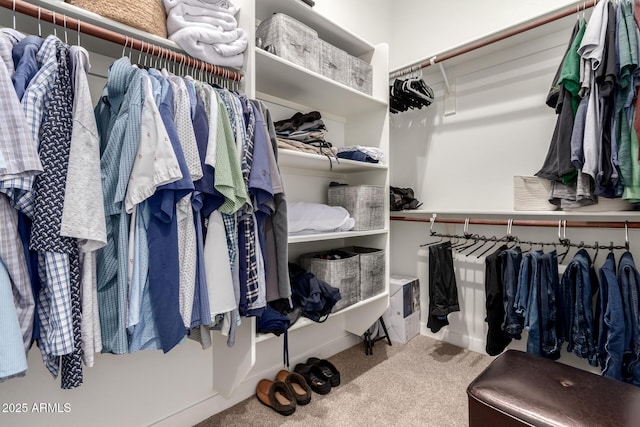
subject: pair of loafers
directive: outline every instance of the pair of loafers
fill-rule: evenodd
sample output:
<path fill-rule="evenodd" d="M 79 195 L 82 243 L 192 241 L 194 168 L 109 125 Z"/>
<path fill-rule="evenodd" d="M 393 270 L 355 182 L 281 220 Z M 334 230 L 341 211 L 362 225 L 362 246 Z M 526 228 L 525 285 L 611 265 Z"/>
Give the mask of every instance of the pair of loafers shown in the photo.
<path fill-rule="evenodd" d="M 297 405 L 305 405 L 309 403 L 311 399 L 311 389 L 303 376 L 298 373 L 285 370 L 278 371 L 275 381 L 264 379 L 260 380 L 256 388 L 256 395 L 259 401 L 279 413 L 286 416 L 293 414 L 295 412 Z"/>
<path fill-rule="evenodd" d="M 326 360 L 313 357 L 308 359 L 306 364 L 302 363 L 296 365 L 294 371 L 303 376 L 307 383 L 315 393 L 324 395 L 330 392 L 332 387 L 337 387 L 340 383 L 340 373 L 332 363 Z"/>

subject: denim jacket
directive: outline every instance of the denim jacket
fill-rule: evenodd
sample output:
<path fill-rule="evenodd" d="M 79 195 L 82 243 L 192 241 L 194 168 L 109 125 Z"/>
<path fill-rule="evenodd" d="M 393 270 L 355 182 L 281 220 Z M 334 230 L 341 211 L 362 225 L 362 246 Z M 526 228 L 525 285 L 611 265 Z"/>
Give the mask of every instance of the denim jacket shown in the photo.
<path fill-rule="evenodd" d="M 618 272 L 618 280 L 620 287 L 621 296 L 624 315 L 624 338 L 622 360 L 622 379 L 637 386 L 640 385 L 640 365 L 637 360 L 640 356 L 640 328 L 638 315 L 638 297 L 640 290 L 640 275 L 635 266 L 631 253 L 627 252 L 622 255 L 620 260 Z"/>

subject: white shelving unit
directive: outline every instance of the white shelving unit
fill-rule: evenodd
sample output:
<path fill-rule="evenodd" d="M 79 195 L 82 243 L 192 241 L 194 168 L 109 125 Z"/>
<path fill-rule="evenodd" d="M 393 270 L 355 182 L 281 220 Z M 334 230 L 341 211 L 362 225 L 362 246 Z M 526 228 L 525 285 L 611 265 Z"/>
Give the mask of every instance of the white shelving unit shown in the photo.
<path fill-rule="evenodd" d="M 373 68 L 373 94 L 368 95 L 327 78 L 258 48 L 255 49 L 255 83 L 256 97 L 276 105 L 283 117 L 273 117 L 277 120 L 288 118 L 296 112 L 319 111 L 323 118 L 328 117 L 340 125 L 332 127 L 327 123 L 327 138 L 331 141 L 343 141 L 344 145 L 362 145 L 379 147 L 388 157 L 388 89 L 387 84 L 388 54 L 386 45 L 375 46 L 328 20 L 300 0 L 256 0 L 256 21 L 265 20 L 274 13 L 284 13 L 317 31 L 320 38 L 370 63 Z M 327 190 L 329 182 L 338 181 L 350 184 L 373 184 L 388 188 L 388 167 L 386 162 L 375 164 L 340 159 L 339 161 L 322 156 L 279 149 L 279 162 L 288 201 L 327 202 Z M 388 304 L 389 240 L 388 220 L 383 229 L 289 236 L 290 261 L 295 262 L 300 254 L 311 251 L 353 245 L 376 247 L 385 250 L 386 264 L 385 292 L 335 313 L 331 317 L 343 317 L 345 330 L 360 335 L 383 313 Z M 300 319 L 289 332 L 295 332 L 314 323 L 306 319 Z M 258 335 L 257 344 L 270 340 L 271 335 Z M 384 211 L 388 213 L 388 201 Z"/>
<path fill-rule="evenodd" d="M 249 45 L 241 72 L 244 74 L 243 91 L 249 97 L 265 100 L 280 112 L 288 110 L 319 110 L 329 123 L 337 144 L 378 146 L 386 155 L 384 164 L 370 164 L 339 159 L 330 163 L 326 157 L 285 151 L 278 154 L 288 200 L 326 202 L 327 184 L 334 179 L 349 184 L 373 184 L 388 188 L 389 119 L 387 102 L 388 49 L 386 45 L 373 45 L 325 18 L 299 0 L 233 0 L 240 10 L 238 15 L 239 26 L 247 31 Z M 166 365 L 168 359 L 148 352 L 125 356 L 129 361 L 112 363 L 109 356 L 98 355 L 95 371 L 97 376 L 104 376 L 104 383 L 88 383 L 82 391 L 89 391 L 87 401 L 93 401 L 104 393 L 104 384 L 116 383 L 118 371 L 131 371 L 130 377 L 148 378 L 121 393 L 114 394 L 112 401 L 130 400 L 134 395 L 151 395 L 158 388 L 151 368 L 146 371 L 138 367 L 158 366 L 166 374 L 176 373 L 176 385 L 185 378 L 177 399 L 170 399 L 176 405 L 159 404 L 172 413 L 214 403 L 220 408 L 253 394 L 258 379 L 270 376 L 274 370 L 281 368 L 281 354 L 276 351 L 278 344 L 271 334 L 257 335 L 255 319 L 244 319 L 236 331 L 234 346 L 227 346 L 226 337 L 213 332 L 213 348 L 208 355 L 199 349 L 186 345 L 166 357 L 177 358 L 181 363 Z M 289 239 L 289 251 L 293 261 L 303 251 L 355 245 L 385 249 L 386 263 L 385 291 L 331 315 L 326 323 L 318 324 L 302 318 L 291 330 L 295 337 L 289 345 L 298 346 L 298 357 L 304 357 L 307 350 L 326 357 L 355 343 L 360 335 L 388 308 L 389 221 L 379 230 L 293 236 Z M 317 30 L 321 38 L 373 65 L 373 95 L 365 94 L 254 48 L 254 23 L 271 15 L 275 11 L 286 13 Z M 58 15 L 77 18 L 83 23 L 89 23 L 179 52 L 182 51 L 172 42 L 118 23 L 58 0 L 33 0 L 31 3 L 56 12 Z M 98 38 L 81 34 L 79 43 L 90 52 L 92 95 L 99 96 L 110 63 L 130 50 Z M 30 34 L 39 34 L 37 19 L 16 14 L 17 27 Z M 190 393 L 198 397 L 188 397 L 183 404 L 173 401 L 183 399 L 184 391 L 199 380 L 203 383 L 197 385 L 203 392 Z M 78 34 L 57 27 L 57 34 L 74 45 Z M 11 27 L 13 15 L 9 9 L 0 14 L 0 25 Z M 54 32 L 51 24 L 41 22 L 43 36 Z M 49 390 L 49 402 L 63 399 Z M 82 395 L 75 395 L 74 407 L 83 407 L 75 400 L 82 399 Z M 83 419 L 91 419 L 92 413 L 83 414 Z M 49 374 L 32 373 L 44 378 Z M 149 424 L 148 419 L 137 424 Z M 384 203 L 388 215 L 388 201 Z M 158 406 L 155 400 L 149 405 Z"/>

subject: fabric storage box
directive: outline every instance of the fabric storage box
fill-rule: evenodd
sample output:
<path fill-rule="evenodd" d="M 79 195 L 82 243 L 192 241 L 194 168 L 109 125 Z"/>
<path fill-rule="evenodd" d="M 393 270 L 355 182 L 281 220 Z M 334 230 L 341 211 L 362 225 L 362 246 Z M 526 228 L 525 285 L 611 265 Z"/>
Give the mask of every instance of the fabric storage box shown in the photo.
<path fill-rule="evenodd" d="M 256 31 L 256 42 L 258 46 L 271 53 L 314 72 L 320 72 L 320 45 L 318 36 L 316 31 L 287 15 L 280 13 L 276 13 L 269 18 L 261 22 Z"/>
<path fill-rule="evenodd" d="M 347 252 L 339 250 L 304 254 L 300 256 L 299 262 L 301 267 L 315 275 L 319 279 L 340 290 L 341 298 L 334 307 L 332 312 L 335 312 L 360 301 L 360 275 L 359 258 L 357 254 Z M 333 259 L 332 255 L 340 255 L 341 259 Z"/>
<path fill-rule="evenodd" d="M 365 300 L 383 292 L 385 285 L 385 251 L 381 249 L 352 246 L 343 248 L 345 252 L 358 254 L 359 258 L 360 280 L 360 299 Z"/>
<path fill-rule="evenodd" d="M 99 15 L 161 37 L 167 38 L 166 19 L 166 13 L 162 1 L 156 0 L 78 0 L 66 0 L 67 3 L 95 13 Z"/>
<path fill-rule="evenodd" d="M 328 192 L 328 205 L 333 206 L 342 206 L 347 210 L 354 220 L 355 224 L 352 230 L 357 231 L 380 229 L 384 228 L 385 221 L 384 208 L 385 195 L 383 187 L 371 185 L 360 185 L 356 186 L 346 185 L 338 185 L 336 186 L 330 186 Z"/>
<path fill-rule="evenodd" d="M 336 47 L 325 41 L 320 39 L 320 74 L 337 82 L 345 85 L 349 85 L 349 75 L 350 63 L 349 54 L 343 50 Z"/>
<path fill-rule="evenodd" d="M 349 68 L 349 81 L 348 86 L 352 88 L 360 91 L 369 95 L 372 95 L 372 80 L 373 70 L 371 65 L 357 57 L 349 56 L 350 63 Z"/>
<path fill-rule="evenodd" d="M 551 182 L 545 179 L 533 176 L 514 176 L 514 210 L 519 211 L 552 211 L 559 208 L 549 202 L 549 196 L 551 188 Z"/>

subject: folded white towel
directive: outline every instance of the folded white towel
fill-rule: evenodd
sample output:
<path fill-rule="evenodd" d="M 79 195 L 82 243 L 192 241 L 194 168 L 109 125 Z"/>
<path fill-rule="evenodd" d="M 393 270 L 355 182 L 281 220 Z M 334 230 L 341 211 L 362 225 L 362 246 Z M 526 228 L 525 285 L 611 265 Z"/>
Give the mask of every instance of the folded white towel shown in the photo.
<path fill-rule="evenodd" d="M 194 26 L 206 28 L 221 31 L 232 31 L 236 29 L 238 24 L 234 16 L 227 12 L 223 12 L 199 7 L 184 3 L 175 6 L 169 13 L 167 17 L 167 32 L 170 35 L 183 28 Z"/>
<path fill-rule="evenodd" d="M 195 6 L 214 10 L 223 12 L 226 11 L 232 15 L 234 15 L 240 10 L 229 0 L 163 0 L 166 12 L 168 13 L 179 4 L 187 4 Z"/>
<path fill-rule="evenodd" d="M 243 52 L 247 49 L 247 36 L 245 31 L 240 28 L 229 32 L 217 31 L 209 29 L 197 27 L 188 27 L 180 30 L 171 35 L 169 39 L 175 42 L 190 55 L 194 57 L 215 65 L 235 67 L 238 68 L 242 67 L 244 60 Z"/>
<path fill-rule="evenodd" d="M 338 206 L 330 206 L 323 204 L 308 202 L 289 202 L 287 210 L 288 232 L 290 234 L 306 234 L 322 232 L 345 231 L 352 229 L 355 223 L 354 219 L 350 217 L 349 213 L 344 207 Z"/>

